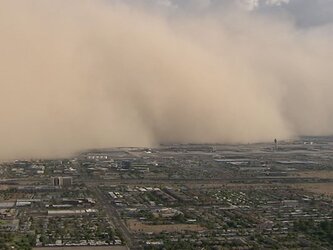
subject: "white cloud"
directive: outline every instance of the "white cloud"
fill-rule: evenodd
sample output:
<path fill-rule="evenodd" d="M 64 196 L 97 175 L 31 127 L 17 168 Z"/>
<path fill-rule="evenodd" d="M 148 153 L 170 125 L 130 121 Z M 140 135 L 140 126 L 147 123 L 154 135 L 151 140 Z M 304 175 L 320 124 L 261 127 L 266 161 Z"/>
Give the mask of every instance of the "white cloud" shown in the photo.
<path fill-rule="evenodd" d="M 266 5 L 272 5 L 279 6 L 283 4 L 287 4 L 291 1 L 289 0 L 266 0 Z"/>
<path fill-rule="evenodd" d="M 172 1 L 168 0 L 158 0 L 157 3 L 157 4 L 161 6 L 167 7 L 171 8 L 169 7 L 174 7 L 176 6 Z"/>
<path fill-rule="evenodd" d="M 241 6 L 250 11 L 251 11 L 259 7 L 259 0 L 241 0 L 240 2 Z"/>
<path fill-rule="evenodd" d="M 289 0 L 240 0 L 241 5 L 246 9 L 250 11 L 252 11 L 256 9 L 261 7 L 262 6 L 280 6 L 283 4 L 287 4 L 291 1 Z"/>

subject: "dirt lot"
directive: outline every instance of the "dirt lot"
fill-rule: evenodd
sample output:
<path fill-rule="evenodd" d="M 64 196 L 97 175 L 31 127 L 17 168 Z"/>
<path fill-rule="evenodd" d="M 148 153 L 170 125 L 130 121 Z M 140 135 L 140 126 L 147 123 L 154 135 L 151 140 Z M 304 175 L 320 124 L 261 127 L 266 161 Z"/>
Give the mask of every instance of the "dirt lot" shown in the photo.
<path fill-rule="evenodd" d="M 333 182 L 329 183 L 307 183 L 297 184 L 291 185 L 296 188 L 300 188 L 310 192 L 312 192 L 320 194 L 331 195 L 333 196 Z"/>
<path fill-rule="evenodd" d="M 134 232 L 150 232 L 159 233 L 163 231 L 169 232 L 173 232 L 186 231 L 184 230 L 191 231 L 201 231 L 207 229 L 205 228 L 195 224 L 182 224 L 162 225 L 153 225 L 145 224 L 137 220 L 133 219 L 129 220 L 127 220 L 127 224 L 130 230 Z"/>
<path fill-rule="evenodd" d="M 8 190 L 9 186 L 8 188 L 8 185 L 6 185 L 0 184 L 0 189 L 1 191 L 6 190 Z"/>
<path fill-rule="evenodd" d="M 303 172 L 297 173 L 298 176 L 303 177 L 309 178 L 310 177 L 320 178 L 329 179 L 333 179 L 333 171 L 306 171 L 308 172 Z"/>

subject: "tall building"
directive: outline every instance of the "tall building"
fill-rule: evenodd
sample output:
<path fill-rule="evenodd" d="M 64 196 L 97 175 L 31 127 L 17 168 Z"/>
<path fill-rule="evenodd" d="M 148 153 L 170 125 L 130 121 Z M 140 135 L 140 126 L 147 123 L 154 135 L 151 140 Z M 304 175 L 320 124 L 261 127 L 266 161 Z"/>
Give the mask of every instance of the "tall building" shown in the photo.
<path fill-rule="evenodd" d="M 53 186 L 62 187 L 68 187 L 72 185 L 72 177 L 52 177 L 52 184 Z"/>
<path fill-rule="evenodd" d="M 52 177 L 51 182 L 52 180 L 52 185 L 55 186 L 60 186 L 59 179 L 59 177 Z"/>
<path fill-rule="evenodd" d="M 63 187 L 68 187 L 72 185 L 72 177 L 59 177 L 61 178 L 60 181 L 60 186 Z"/>

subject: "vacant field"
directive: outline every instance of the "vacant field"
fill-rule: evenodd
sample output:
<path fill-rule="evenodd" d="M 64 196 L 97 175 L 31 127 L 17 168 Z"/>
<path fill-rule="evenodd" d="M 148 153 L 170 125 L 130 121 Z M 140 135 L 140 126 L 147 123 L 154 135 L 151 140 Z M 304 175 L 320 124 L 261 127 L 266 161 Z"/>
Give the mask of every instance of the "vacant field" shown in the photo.
<path fill-rule="evenodd" d="M 323 170 L 325 171 L 312 171 L 300 172 L 296 174 L 301 177 L 311 178 L 311 177 L 327 179 L 333 179 L 333 171 L 327 171 Z"/>
<path fill-rule="evenodd" d="M 130 230 L 136 232 L 148 232 L 159 233 L 163 231 L 168 232 L 191 231 L 201 231 L 207 229 L 205 228 L 195 224 L 180 224 L 160 225 L 153 225 L 145 224 L 137 220 L 131 219 L 132 220 L 127 220 L 127 224 Z"/>
<path fill-rule="evenodd" d="M 8 190 L 9 186 L 8 188 L 8 185 L 6 185 L 0 184 L 0 189 L 1 191 L 6 190 Z"/>
<path fill-rule="evenodd" d="M 241 183 L 230 183 L 222 182 L 221 183 L 217 183 L 197 184 L 186 184 L 187 187 L 193 189 L 199 188 L 208 189 L 221 188 L 230 189 L 228 188 L 237 189 L 249 189 L 247 188 L 254 189 L 252 188 L 259 189 L 264 189 L 277 187 L 281 187 L 281 185 L 285 186 L 287 185 L 282 184 L 276 185 L 278 184 L 264 183 L 245 183 L 247 184 Z"/>
<path fill-rule="evenodd" d="M 333 195 L 333 182 L 329 183 L 307 183 L 297 184 L 291 185 L 296 188 L 300 188 L 310 192 L 319 193 L 317 194 Z"/>

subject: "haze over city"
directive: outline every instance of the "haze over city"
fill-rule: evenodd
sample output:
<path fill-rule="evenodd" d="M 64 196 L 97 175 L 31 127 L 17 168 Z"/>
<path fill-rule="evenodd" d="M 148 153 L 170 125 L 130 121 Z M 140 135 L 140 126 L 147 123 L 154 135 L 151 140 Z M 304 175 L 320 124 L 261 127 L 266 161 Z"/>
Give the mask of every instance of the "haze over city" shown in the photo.
<path fill-rule="evenodd" d="M 174 250 L 333 249 L 333 0 L 0 0 L 0 250 Z"/>
<path fill-rule="evenodd" d="M 123 1 L 105 0 L 83 1 L 1 0 L 0 5 L 0 118 L 0 159 L 10 159 L 18 157 L 52 157 L 65 156 L 84 149 L 117 146 L 153 146 L 162 143 L 237 143 L 270 142 L 274 139 L 292 139 L 304 135 L 330 135 L 333 131 L 332 67 L 333 51 L 332 1 L 172 1 Z"/>

